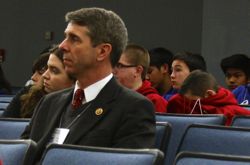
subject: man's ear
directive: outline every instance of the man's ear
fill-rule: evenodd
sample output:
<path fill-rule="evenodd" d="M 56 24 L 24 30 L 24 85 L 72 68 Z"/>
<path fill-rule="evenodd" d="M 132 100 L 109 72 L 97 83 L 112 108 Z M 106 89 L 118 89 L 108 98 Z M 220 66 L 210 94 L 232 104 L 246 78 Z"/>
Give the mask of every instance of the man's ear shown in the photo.
<path fill-rule="evenodd" d="M 136 72 L 139 72 L 137 73 L 142 74 L 144 68 L 140 65 L 139 64 L 136 68 Z"/>
<path fill-rule="evenodd" d="M 108 59 L 112 50 L 112 45 L 108 43 L 104 43 L 97 46 L 98 55 L 97 53 L 97 61 L 102 61 L 106 58 L 108 57 Z"/>
<path fill-rule="evenodd" d="M 138 76 L 141 76 L 144 69 L 141 65 L 138 65 L 136 68 L 136 72 Z"/>
<path fill-rule="evenodd" d="M 210 90 L 207 90 L 205 94 L 205 98 L 215 95 L 216 95 L 216 92 L 214 90 L 208 89 Z"/>

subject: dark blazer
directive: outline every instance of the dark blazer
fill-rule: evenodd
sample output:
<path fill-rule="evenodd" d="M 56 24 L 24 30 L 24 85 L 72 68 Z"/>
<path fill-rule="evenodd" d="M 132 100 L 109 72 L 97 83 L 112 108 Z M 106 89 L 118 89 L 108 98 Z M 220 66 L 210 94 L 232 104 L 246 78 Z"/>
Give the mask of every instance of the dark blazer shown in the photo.
<path fill-rule="evenodd" d="M 70 129 L 70 131 L 64 143 L 69 144 L 83 145 L 107 147 L 126 148 L 149 148 L 153 147 L 155 135 L 155 123 L 154 106 L 148 99 L 134 91 L 120 86 L 113 77 L 100 92 L 86 111 Z M 23 134 L 23 138 L 30 138 L 36 142 L 38 149 L 37 158 L 38 160 L 49 141 L 55 128 L 58 127 L 62 113 L 71 102 L 73 93 L 73 88 L 49 94 L 44 97 L 39 103 L 32 118 L 30 125 L 28 126 Z M 103 113 L 97 115 L 95 111 L 99 108 L 103 109 Z"/>
<path fill-rule="evenodd" d="M 31 85 L 23 87 L 21 90 L 18 91 L 18 92 L 11 101 L 9 105 L 7 107 L 5 111 L 3 112 L 2 117 L 17 118 L 21 118 L 21 113 L 20 111 L 22 106 L 21 101 L 21 96 L 28 93 L 31 87 Z"/>

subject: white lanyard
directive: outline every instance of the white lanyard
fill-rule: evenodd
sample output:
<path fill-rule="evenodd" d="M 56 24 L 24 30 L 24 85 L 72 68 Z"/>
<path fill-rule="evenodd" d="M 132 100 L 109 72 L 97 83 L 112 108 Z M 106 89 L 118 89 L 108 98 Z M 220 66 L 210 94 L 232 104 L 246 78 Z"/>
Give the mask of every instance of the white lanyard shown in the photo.
<path fill-rule="evenodd" d="M 65 128 L 60 128 L 62 124 L 62 119 L 65 113 L 65 111 L 62 115 L 60 119 L 59 128 L 56 128 L 53 134 L 52 135 L 51 143 L 62 144 L 63 144 L 65 140 L 69 133 L 70 129 L 70 128 L 81 116 L 86 110 L 90 107 L 91 103 L 85 108 L 84 109 L 84 110 L 74 118 L 74 120 Z"/>
<path fill-rule="evenodd" d="M 70 122 L 70 124 L 65 128 L 69 128 L 68 129 L 80 118 L 82 114 L 86 112 L 86 110 L 91 106 L 91 102 L 88 106 L 87 104 L 87 108 L 86 106 L 83 111 L 74 118 L 72 122 Z M 60 119 L 59 128 L 61 128 L 62 123 L 62 119 L 64 115 L 65 112 L 64 112 L 61 117 Z"/>
<path fill-rule="evenodd" d="M 200 114 L 203 114 L 201 104 L 200 98 L 198 99 L 197 99 L 190 113 L 191 114 L 192 114 L 197 104 L 199 104 Z"/>

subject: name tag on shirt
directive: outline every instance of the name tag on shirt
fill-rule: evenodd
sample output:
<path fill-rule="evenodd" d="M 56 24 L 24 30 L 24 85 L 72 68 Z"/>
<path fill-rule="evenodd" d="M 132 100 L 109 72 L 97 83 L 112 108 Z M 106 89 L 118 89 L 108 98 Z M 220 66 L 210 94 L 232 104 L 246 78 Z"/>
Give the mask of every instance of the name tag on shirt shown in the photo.
<path fill-rule="evenodd" d="M 58 144 L 63 144 L 69 132 L 69 129 L 63 128 L 56 128 L 53 134 L 52 135 L 52 141 L 50 142 Z"/>

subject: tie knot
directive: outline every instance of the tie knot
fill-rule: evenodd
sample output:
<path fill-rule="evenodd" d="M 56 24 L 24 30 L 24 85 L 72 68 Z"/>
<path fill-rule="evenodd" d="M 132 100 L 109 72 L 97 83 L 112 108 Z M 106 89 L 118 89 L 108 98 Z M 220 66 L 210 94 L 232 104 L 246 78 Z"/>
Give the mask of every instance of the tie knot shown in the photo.
<path fill-rule="evenodd" d="M 84 98 L 84 93 L 82 89 L 77 89 L 74 95 L 73 101 L 72 104 L 72 108 L 75 109 L 79 108 L 82 104 L 82 102 Z"/>
<path fill-rule="evenodd" d="M 77 89 L 74 95 L 74 97 L 81 98 L 83 98 L 84 93 L 82 89 Z"/>

